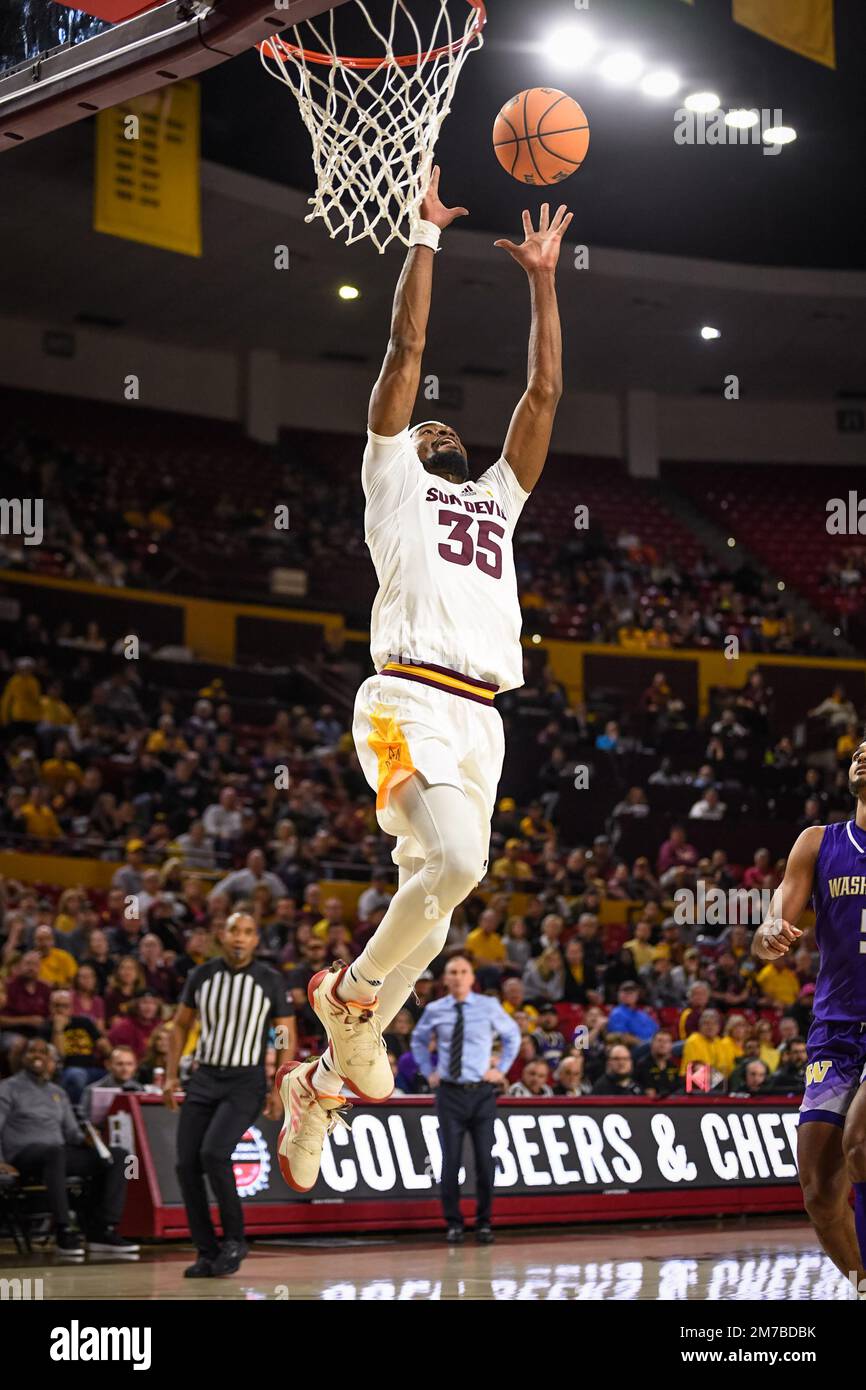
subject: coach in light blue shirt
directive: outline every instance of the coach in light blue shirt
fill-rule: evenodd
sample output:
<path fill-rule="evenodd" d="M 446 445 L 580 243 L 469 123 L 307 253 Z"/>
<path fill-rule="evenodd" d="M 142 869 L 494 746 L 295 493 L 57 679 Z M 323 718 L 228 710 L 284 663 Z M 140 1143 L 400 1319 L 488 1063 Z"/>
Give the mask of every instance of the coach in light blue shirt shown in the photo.
<path fill-rule="evenodd" d="M 450 958 L 443 977 L 449 995 L 426 1006 L 410 1038 L 412 1053 L 421 1071 L 435 1092 L 442 1150 L 441 1192 L 449 1245 L 462 1243 L 465 1234 L 460 1206 L 459 1175 L 465 1134 L 471 1135 L 475 1159 L 477 1209 L 475 1237 L 482 1244 L 493 1243 L 491 1220 L 495 1164 L 492 1156 L 497 1086 L 505 1083 L 505 1074 L 516 1058 L 520 1042 L 520 1030 L 495 998 L 473 992 L 475 977 L 470 957 L 457 953 Z M 428 1044 L 435 1033 L 438 1068 L 433 1068 Z M 493 1066 L 492 1057 L 497 1038 L 500 1042 L 500 1067 Z"/>

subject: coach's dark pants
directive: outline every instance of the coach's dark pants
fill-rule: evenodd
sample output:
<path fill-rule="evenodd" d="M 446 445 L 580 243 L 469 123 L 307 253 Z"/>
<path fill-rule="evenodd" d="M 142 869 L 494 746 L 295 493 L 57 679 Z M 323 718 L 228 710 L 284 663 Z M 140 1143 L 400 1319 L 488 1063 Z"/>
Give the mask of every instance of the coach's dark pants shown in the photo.
<path fill-rule="evenodd" d="M 200 1253 L 214 1259 L 220 1248 L 210 1215 L 205 1175 L 216 1199 L 224 1238 L 244 1241 L 243 1213 L 232 1166 L 232 1155 L 239 1140 L 261 1113 L 267 1089 L 264 1067 L 223 1068 L 200 1066 L 190 1077 L 180 1115 L 177 1142 L 177 1173 L 188 1217 L 192 1237 Z"/>
<path fill-rule="evenodd" d="M 441 1196 L 445 1218 L 449 1225 L 461 1225 L 459 1174 L 465 1133 L 469 1133 L 473 1145 L 476 1173 L 477 1225 L 490 1225 L 495 1164 L 492 1154 L 496 1108 L 496 1094 L 493 1086 L 483 1082 L 475 1086 L 463 1086 L 441 1081 L 435 1093 L 442 1154 Z"/>
<path fill-rule="evenodd" d="M 49 1209 L 57 1226 L 69 1225 L 69 1208 L 65 1182 L 68 1177 L 87 1177 L 80 1212 L 82 1228 L 88 1237 L 99 1235 L 109 1226 L 116 1226 L 121 1220 L 126 1194 L 124 1165 L 127 1155 L 124 1149 L 112 1146 L 110 1150 L 113 1160 L 110 1164 L 99 1157 L 95 1149 L 83 1144 L 41 1144 L 35 1143 L 18 1150 L 11 1161 L 24 1178 L 39 1180 L 46 1186 Z"/>

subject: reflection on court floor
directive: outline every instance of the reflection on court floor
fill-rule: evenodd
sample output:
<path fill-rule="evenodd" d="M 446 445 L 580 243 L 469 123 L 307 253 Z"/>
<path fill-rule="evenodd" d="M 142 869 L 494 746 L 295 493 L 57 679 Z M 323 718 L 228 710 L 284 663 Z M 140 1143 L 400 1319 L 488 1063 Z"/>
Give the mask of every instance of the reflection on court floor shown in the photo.
<path fill-rule="evenodd" d="M 145 1248 L 140 1260 L 95 1260 L 69 1267 L 41 1254 L 19 1260 L 8 1245 L 0 1244 L 0 1280 L 40 1279 L 43 1299 L 125 1299 L 405 1301 L 409 1300 L 730 1301 L 837 1301 L 854 1299 L 854 1290 L 822 1253 L 802 1220 L 753 1225 L 746 1222 L 670 1225 L 648 1229 L 630 1227 L 546 1232 L 501 1232 L 495 1247 L 476 1247 L 469 1238 L 463 1247 L 449 1248 L 433 1238 L 370 1238 L 258 1243 L 236 1278 L 191 1283 L 182 1277 L 191 1252 L 182 1246 Z"/>

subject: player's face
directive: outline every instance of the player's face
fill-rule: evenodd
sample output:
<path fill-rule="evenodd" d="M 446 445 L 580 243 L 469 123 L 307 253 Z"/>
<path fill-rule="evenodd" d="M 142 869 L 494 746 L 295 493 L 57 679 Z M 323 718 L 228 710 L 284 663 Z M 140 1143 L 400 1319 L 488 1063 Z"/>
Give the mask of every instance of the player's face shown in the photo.
<path fill-rule="evenodd" d="M 866 796 L 866 742 L 862 742 L 854 751 L 849 772 L 849 790 L 854 797 Z"/>
<path fill-rule="evenodd" d="M 426 470 L 446 478 L 455 483 L 465 482 L 468 477 L 468 455 L 459 437 L 453 429 L 439 421 L 416 428 L 412 433 L 412 440 L 421 461 Z"/>

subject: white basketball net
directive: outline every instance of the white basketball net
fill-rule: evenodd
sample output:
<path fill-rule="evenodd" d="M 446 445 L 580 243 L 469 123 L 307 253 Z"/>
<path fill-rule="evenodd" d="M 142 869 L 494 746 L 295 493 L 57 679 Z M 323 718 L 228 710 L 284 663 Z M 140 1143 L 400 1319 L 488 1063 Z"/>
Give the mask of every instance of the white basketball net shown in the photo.
<path fill-rule="evenodd" d="M 377 0 L 378 11 L 391 9 L 387 28 L 379 28 L 363 0 L 355 0 L 384 51 L 373 67 L 355 68 L 338 55 L 338 11 L 330 10 L 328 20 L 308 21 L 258 46 L 265 71 L 284 82 L 294 94 L 312 141 L 317 187 L 306 222 L 323 219 L 332 238 L 345 234 L 347 245 L 368 237 L 382 253 L 395 237 L 408 245 L 411 226 L 430 180 L 439 131 L 451 108 L 455 88 L 467 55 L 482 45 L 478 9 L 466 0 Z M 429 9 L 432 3 L 437 11 L 432 34 L 422 35 L 409 7 Z M 396 59 L 407 52 L 418 53 L 409 65 L 401 66 Z M 324 61 L 310 61 L 312 50 L 324 54 Z M 464 26 L 454 21 L 458 7 Z"/>

